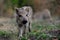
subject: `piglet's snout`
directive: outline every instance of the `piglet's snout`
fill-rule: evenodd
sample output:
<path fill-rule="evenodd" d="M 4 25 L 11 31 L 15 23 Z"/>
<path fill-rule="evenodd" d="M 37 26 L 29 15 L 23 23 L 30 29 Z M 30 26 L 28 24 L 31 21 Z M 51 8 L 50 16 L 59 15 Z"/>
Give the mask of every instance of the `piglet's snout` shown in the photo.
<path fill-rule="evenodd" d="M 23 20 L 22 23 L 25 24 L 27 23 L 27 20 Z"/>

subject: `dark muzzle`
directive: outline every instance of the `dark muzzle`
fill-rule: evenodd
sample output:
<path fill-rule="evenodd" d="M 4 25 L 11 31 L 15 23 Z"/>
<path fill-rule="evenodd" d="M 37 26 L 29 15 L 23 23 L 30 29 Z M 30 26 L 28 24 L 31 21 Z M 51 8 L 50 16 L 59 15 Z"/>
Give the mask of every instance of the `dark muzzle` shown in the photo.
<path fill-rule="evenodd" d="M 25 20 L 23 20 L 22 23 L 25 24 L 28 22 Z"/>

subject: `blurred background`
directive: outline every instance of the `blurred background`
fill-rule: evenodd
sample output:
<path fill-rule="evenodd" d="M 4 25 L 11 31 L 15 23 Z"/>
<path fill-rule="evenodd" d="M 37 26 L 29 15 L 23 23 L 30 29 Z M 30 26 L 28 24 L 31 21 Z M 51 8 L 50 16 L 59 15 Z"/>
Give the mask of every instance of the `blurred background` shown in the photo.
<path fill-rule="evenodd" d="M 60 18 L 60 0 L 0 0 L 0 17 L 12 17 L 13 16 L 14 8 L 17 7 L 27 6 L 31 6 L 32 7 L 34 12 L 41 11 L 43 9 L 49 9 L 51 13 L 52 16 L 56 16 L 56 17 Z"/>

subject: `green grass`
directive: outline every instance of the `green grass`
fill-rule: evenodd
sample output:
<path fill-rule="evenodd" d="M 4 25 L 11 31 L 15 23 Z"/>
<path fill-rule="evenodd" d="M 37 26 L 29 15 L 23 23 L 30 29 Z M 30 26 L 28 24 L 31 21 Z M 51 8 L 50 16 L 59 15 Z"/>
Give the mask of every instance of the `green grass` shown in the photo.
<path fill-rule="evenodd" d="M 1 30 L 0 31 L 0 37 L 3 38 L 9 39 L 8 38 L 12 40 L 16 40 L 17 39 L 17 35 L 7 31 Z"/>
<path fill-rule="evenodd" d="M 32 26 L 32 30 L 35 31 L 43 32 L 44 31 L 56 30 L 60 29 L 60 25 L 59 25 L 47 24 L 35 23 L 33 23 Z"/>
<path fill-rule="evenodd" d="M 41 22 L 36 22 L 38 23 L 32 23 L 32 31 L 29 33 L 27 33 L 29 34 L 25 36 L 27 37 L 23 36 L 21 40 L 28 40 L 29 38 L 39 40 L 46 40 L 46 39 L 50 40 L 52 35 L 51 36 L 46 33 L 47 31 L 56 30 L 60 29 L 60 25 L 58 24 L 59 25 L 47 24 L 49 23 L 45 24 L 41 24 Z M 1 36 L 5 37 L 9 37 L 13 39 L 11 40 L 13 40 L 17 39 L 17 35 L 19 34 L 16 34 L 9 32 L 1 30 L 0 31 L 0 36 L 3 37 Z M 9 22 L 9 24 L 15 24 L 13 25 L 18 26 L 14 23 L 16 23 L 15 20 L 11 20 L 13 21 Z M 60 36 L 57 37 L 60 38 Z"/>
<path fill-rule="evenodd" d="M 53 38 L 50 38 L 54 36 L 52 35 L 48 35 L 46 32 L 54 30 L 56 30 L 60 29 L 60 25 L 47 24 L 46 25 L 38 23 L 33 23 L 32 26 L 32 32 L 28 33 L 28 36 L 25 37 L 22 37 L 22 40 L 27 40 L 30 38 L 37 40 L 51 40 Z M 57 37 L 60 38 L 60 35 Z M 25 38 L 27 37 L 27 39 Z"/>
<path fill-rule="evenodd" d="M 8 32 L 0 30 L 0 36 L 7 37 L 9 37 L 11 34 Z"/>

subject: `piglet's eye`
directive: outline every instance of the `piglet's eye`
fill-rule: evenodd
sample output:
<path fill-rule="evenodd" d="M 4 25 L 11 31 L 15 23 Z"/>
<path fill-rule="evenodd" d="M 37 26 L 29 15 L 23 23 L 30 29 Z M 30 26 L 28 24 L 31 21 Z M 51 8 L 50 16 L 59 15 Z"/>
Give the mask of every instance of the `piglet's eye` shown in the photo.
<path fill-rule="evenodd" d="M 22 17 L 22 15 L 19 15 L 19 17 Z"/>
<path fill-rule="evenodd" d="M 25 15 L 28 16 L 28 14 Z"/>

